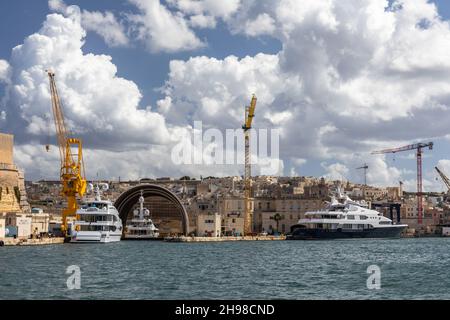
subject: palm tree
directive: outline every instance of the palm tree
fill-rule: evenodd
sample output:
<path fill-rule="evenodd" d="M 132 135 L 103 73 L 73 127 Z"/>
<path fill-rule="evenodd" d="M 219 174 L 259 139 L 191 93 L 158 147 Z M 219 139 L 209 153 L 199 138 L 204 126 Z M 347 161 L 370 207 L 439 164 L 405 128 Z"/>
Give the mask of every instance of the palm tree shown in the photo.
<path fill-rule="evenodd" d="M 284 219 L 285 218 L 284 215 L 282 215 L 278 213 L 274 214 L 276 215 L 270 217 L 270 219 L 274 220 L 276 223 L 276 231 L 278 234 L 279 230 L 278 232 L 279 226 L 279 221 Z"/>

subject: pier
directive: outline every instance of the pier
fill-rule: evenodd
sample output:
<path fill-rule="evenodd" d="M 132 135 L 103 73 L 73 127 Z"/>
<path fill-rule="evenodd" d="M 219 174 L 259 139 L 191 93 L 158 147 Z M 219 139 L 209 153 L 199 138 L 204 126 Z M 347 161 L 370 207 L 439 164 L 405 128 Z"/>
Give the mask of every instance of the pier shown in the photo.
<path fill-rule="evenodd" d="M 56 237 L 54 238 L 50 238 L 32 239 L 4 238 L 0 241 L 1 243 L 2 241 L 5 246 L 33 246 L 44 245 L 63 244 L 64 242 L 64 238 L 60 237 Z"/>
<path fill-rule="evenodd" d="M 275 241 L 284 240 L 287 238 L 283 235 L 284 236 L 236 236 L 214 237 L 194 237 L 185 236 L 177 237 L 168 237 L 164 238 L 164 241 L 169 242 L 217 242 L 240 241 Z"/>

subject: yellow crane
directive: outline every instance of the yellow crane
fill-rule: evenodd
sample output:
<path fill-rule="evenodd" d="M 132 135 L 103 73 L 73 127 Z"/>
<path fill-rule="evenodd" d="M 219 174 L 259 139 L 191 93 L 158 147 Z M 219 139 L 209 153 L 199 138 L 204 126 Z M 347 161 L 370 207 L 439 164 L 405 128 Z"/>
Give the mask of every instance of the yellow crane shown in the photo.
<path fill-rule="evenodd" d="M 244 131 L 245 147 L 245 160 L 244 183 L 244 207 L 245 205 L 244 214 L 244 234 L 248 234 L 252 233 L 252 220 L 253 222 L 252 211 L 250 206 L 251 190 L 251 174 L 250 135 L 250 131 L 252 124 L 253 119 L 255 112 L 257 97 L 253 94 L 250 105 L 245 107 L 245 121 L 242 127 Z"/>
<path fill-rule="evenodd" d="M 84 165 L 82 153 L 82 143 L 80 139 L 74 138 L 70 138 L 65 124 L 62 107 L 60 101 L 55 81 L 55 72 L 47 71 L 49 77 L 52 108 L 60 155 L 61 166 L 60 167 L 60 177 L 62 185 L 62 189 L 61 194 L 67 198 L 67 208 L 63 210 L 62 217 L 62 223 L 61 230 L 67 236 L 67 217 L 72 216 L 76 216 L 76 212 L 78 208 L 77 200 L 77 196 L 82 197 L 86 191 L 87 182 L 86 184 Z"/>

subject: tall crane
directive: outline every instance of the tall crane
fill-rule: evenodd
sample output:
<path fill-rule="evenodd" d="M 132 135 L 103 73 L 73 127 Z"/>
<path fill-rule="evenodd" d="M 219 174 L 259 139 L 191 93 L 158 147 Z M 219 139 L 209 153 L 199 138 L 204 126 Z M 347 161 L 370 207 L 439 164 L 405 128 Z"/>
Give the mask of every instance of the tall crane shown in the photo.
<path fill-rule="evenodd" d="M 363 169 L 364 171 L 364 186 L 368 185 L 367 184 L 367 172 L 368 168 L 369 168 L 367 164 L 366 163 L 362 166 L 355 169 L 359 170 Z"/>
<path fill-rule="evenodd" d="M 50 71 L 46 71 L 49 77 L 52 108 L 56 132 L 60 155 L 60 176 L 62 187 L 61 194 L 67 198 L 67 208 L 63 210 L 62 217 L 62 223 L 61 230 L 67 236 L 67 217 L 72 216 L 76 216 L 76 212 L 78 208 L 77 201 L 77 196 L 82 197 L 86 191 L 87 183 L 86 184 L 84 165 L 82 153 L 82 143 L 80 139 L 69 137 L 67 128 L 65 124 L 64 116 L 55 81 L 55 73 Z"/>
<path fill-rule="evenodd" d="M 368 166 L 365 162 L 364 165 L 355 169 L 360 170 L 364 170 L 364 178 L 363 195 L 363 199 L 365 196 L 365 192 L 367 185 L 367 171 L 369 167 Z"/>
<path fill-rule="evenodd" d="M 418 224 L 422 224 L 423 211 L 422 202 L 423 202 L 422 195 L 423 194 L 422 189 L 422 157 L 423 149 L 428 147 L 431 151 L 433 148 L 433 142 L 426 143 L 418 143 L 397 148 L 381 150 L 382 151 L 375 151 L 371 154 L 381 154 L 402 152 L 412 150 L 416 150 L 417 166 L 417 196 Z"/>
<path fill-rule="evenodd" d="M 435 167 L 435 169 L 438 173 L 446 186 L 449 192 L 450 192 L 450 179 L 437 167 Z"/>
<path fill-rule="evenodd" d="M 244 234 L 250 234 L 252 231 L 252 223 L 253 219 L 252 215 L 252 211 L 250 207 L 251 189 L 251 171 L 250 138 L 250 130 L 252 127 L 252 122 L 254 117 L 257 99 L 255 95 L 253 94 L 250 105 L 245 107 L 245 121 L 242 127 L 244 131 L 245 147 L 245 160 L 244 183 L 244 204 L 245 208 L 244 213 Z"/>

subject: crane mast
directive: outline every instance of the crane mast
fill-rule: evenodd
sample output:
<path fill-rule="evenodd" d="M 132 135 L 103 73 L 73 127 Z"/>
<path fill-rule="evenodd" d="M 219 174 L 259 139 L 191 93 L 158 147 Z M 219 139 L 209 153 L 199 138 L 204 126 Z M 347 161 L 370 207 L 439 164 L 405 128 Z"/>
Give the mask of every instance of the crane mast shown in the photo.
<path fill-rule="evenodd" d="M 61 194 L 67 198 L 67 208 L 62 211 L 62 221 L 61 230 L 67 236 L 67 217 L 71 216 L 76 218 L 76 212 L 78 208 L 77 201 L 77 196 L 82 197 L 86 191 L 87 182 L 86 184 L 83 158 L 82 153 L 82 143 L 80 139 L 69 137 L 67 128 L 65 124 L 64 116 L 55 81 L 55 72 L 47 71 L 50 83 L 50 90 L 54 120 L 60 155 L 60 177 L 62 185 L 62 189 Z"/>
<path fill-rule="evenodd" d="M 365 193 L 367 186 L 367 171 L 369 167 L 368 166 L 365 162 L 364 165 L 355 169 L 360 170 L 362 170 L 360 169 L 364 170 L 364 179 L 363 194 L 363 198 L 365 197 Z"/>
<path fill-rule="evenodd" d="M 375 151 L 371 154 L 379 154 L 394 153 L 412 150 L 416 150 L 417 166 L 417 200 L 418 220 L 418 224 L 422 224 L 423 212 L 423 204 L 422 206 L 423 201 L 422 180 L 422 159 L 423 149 L 427 147 L 431 150 L 433 149 L 433 142 L 426 143 L 418 143 L 401 147 L 399 148 L 386 149 L 379 151 Z"/>
<path fill-rule="evenodd" d="M 244 214 L 244 234 L 250 234 L 252 231 L 252 220 L 253 222 L 252 211 L 250 206 L 251 190 L 251 166 L 250 143 L 250 131 L 255 111 L 257 98 L 253 94 L 250 105 L 245 108 L 245 121 L 242 127 L 244 131 L 245 147 L 245 160 L 244 183 L 244 205 L 245 209 Z"/>

